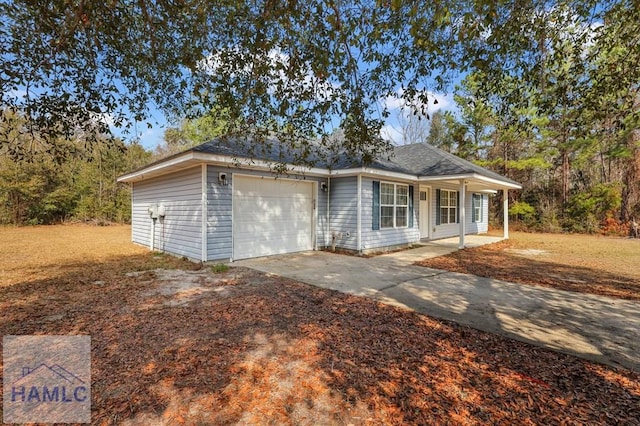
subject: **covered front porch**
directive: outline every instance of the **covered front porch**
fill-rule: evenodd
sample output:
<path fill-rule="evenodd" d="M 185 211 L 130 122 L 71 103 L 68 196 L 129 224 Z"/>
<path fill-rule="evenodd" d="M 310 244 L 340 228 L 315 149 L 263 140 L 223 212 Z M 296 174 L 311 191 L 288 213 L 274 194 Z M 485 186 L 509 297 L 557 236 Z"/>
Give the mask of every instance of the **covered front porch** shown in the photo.
<path fill-rule="evenodd" d="M 385 258 L 392 260 L 404 262 L 408 264 L 412 264 L 421 260 L 442 256 L 455 252 L 460 249 L 458 237 L 451 237 L 438 240 L 422 240 L 411 249 L 399 251 L 379 256 L 381 258 Z M 465 247 L 470 248 L 477 247 L 502 241 L 504 237 L 481 235 L 467 235 L 465 239 Z"/>
<path fill-rule="evenodd" d="M 501 192 L 502 198 L 503 222 L 503 236 L 499 239 L 509 239 L 509 219 L 508 215 L 509 205 L 508 189 L 521 189 L 520 185 L 514 182 L 480 175 L 474 173 L 465 175 L 433 176 L 423 177 L 419 179 L 420 190 L 422 195 L 423 190 L 429 189 L 429 196 L 426 202 L 436 204 L 435 215 L 440 214 L 438 206 L 439 202 L 438 197 L 431 188 L 437 186 L 446 187 L 457 190 L 457 217 L 458 237 L 438 239 L 436 235 L 431 235 L 434 219 L 427 217 L 426 219 L 420 218 L 420 230 L 427 228 L 427 232 L 421 232 L 421 241 L 425 240 L 445 245 L 455 244 L 458 249 L 483 245 L 477 238 L 494 238 L 466 234 L 475 231 L 467 229 L 469 220 L 466 220 L 475 213 L 468 210 L 468 198 L 475 194 L 495 195 Z M 447 208 L 451 209 L 450 203 Z"/>

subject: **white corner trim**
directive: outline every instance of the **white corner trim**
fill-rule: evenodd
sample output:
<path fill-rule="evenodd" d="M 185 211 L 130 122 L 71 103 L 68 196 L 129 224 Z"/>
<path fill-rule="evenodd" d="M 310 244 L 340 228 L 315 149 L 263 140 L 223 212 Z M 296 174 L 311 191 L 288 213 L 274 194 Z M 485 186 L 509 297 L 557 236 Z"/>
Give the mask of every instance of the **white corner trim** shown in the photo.
<path fill-rule="evenodd" d="M 201 231 L 201 260 L 206 263 L 208 255 L 207 233 L 208 211 L 207 186 L 207 164 L 203 163 L 201 167 L 202 172 L 201 177 L 201 193 L 202 191 L 201 200 L 201 212 L 202 216 Z"/>
<path fill-rule="evenodd" d="M 318 217 L 320 213 L 319 208 L 319 185 L 318 181 L 312 181 L 312 195 L 313 193 L 312 202 L 313 203 L 312 210 L 312 242 L 314 251 L 318 251 Z"/>
<path fill-rule="evenodd" d="M 235 218 L 236 216 L 235 211 L 236 207 L 234 202 L 235 194 L 234 183 L 236 174 L 231 173 L 231 183 L 230 187 L 231 195 L 230 193 L 231 201 L 231 213 L 232 217 L 231 222 L 232 220 L 231 227 L 231 255 L 230 262 L 233 262 L 235 259 L 235 254 L 234 250 L 235 244 L 235 231 L 234 231 L 236 223 Z"/>
<path fill-rule="evenodd" d="M 326 226 L 325 243 L 325 247 L 329 247 L 331 244 L 331 215 L 330 206 L 331 184 L 331 178 L 330 175 L 327 179 L 327 190 L 326 195 L 327 199 L 326 204 L 327 204 L 326 209 Z"/>
<path fill-rule="evenodd" d="M 357 250 L 359 254 L 362 250 L 362 175 L 358 173 L 357 178 Z"/>

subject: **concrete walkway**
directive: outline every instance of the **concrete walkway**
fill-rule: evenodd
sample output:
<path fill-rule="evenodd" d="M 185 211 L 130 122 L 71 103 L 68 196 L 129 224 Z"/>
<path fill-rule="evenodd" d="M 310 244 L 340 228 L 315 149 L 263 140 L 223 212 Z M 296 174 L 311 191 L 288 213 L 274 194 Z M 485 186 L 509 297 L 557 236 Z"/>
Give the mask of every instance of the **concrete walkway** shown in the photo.
<path fill-rule="evenodd" d="M 443 255 L 456 250 L 458 238 L 425 244 L 415 249 L 369 258 L 341 255 L 324 252 L 308 252 L 239 261 L 233 265 L 244 266 L 290 278 L 314 285 L 356 295 L 368 296 L 385 303 L 410 309 L 433 316 L 591 360 L 640 371 L 640 303 L 598 296 L 511 283 L 464 274 L 426 268 L 412 265 L 416 260 Z M 481 244 L 492 240 L 471 238 L 467 245 Z"/>

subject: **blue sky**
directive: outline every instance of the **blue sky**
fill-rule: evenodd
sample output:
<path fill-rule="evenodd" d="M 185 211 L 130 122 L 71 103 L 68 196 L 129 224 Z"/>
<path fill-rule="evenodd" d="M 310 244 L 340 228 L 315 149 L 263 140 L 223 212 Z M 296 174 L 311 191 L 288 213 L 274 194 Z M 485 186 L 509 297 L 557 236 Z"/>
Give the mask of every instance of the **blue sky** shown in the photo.
<path fill-rule="evenodd" d="M 116 136 L 121 137 L 127 141 L 138 139 L 144 148 L 150 150 L 154 150 L 157 146 L 162 144 L 164 132 L 171 124 L 167 122 L 165 115 L 157 109 L 153 108 L 150 111 L 151 119 L 148 121 L 153 125 L 149 129 L 146 122 L 139 122 L 134 124 L 130 132 L 126 133 L 112 126 L 112 130 Z M 413 113 L 404 107 L 404 103 L 401 98 L 390 97 L 380 102 L 387 106 L 391 112 L 390 116 L 386 121 L 381 133 L 384 138 L 389 140 L 394 143 L 399 144 L 403 143 L 402 136 L 402 127 L 403 117 Z M 446 93 L 435 93 L 429 92 L 429 99 L 437 99 L 438 103 L 434 105 L 431 100 L 428 107 L 429 115 L 437 111 L 457 111 L 452 92 Z"/>

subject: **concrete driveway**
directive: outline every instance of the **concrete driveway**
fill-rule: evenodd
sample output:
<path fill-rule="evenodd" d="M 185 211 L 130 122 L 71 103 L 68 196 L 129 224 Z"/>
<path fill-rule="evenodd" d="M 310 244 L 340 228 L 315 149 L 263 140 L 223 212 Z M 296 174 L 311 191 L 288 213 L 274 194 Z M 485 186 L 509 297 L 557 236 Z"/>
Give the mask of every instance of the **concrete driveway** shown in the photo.
<path fill-rule="evenodd" d="M 442 244 L 429 244 L 421 248 L 370 258 L 365 258 L 321 252 L 308 252 L 239 261 L 234 264 L 290 278 L 310 284 L 351 294 L 370 297 L 385 303 L 410 309 L 439 318 L 449 320 L 475 328 L 607 364 L 640 371 L 640 303 L 598 296 L 511 283 L 464 274 L 413 266 L 415 260 L 439 255 L 455 250 L 455 246 L 447 248 Z"/>

